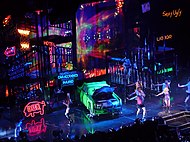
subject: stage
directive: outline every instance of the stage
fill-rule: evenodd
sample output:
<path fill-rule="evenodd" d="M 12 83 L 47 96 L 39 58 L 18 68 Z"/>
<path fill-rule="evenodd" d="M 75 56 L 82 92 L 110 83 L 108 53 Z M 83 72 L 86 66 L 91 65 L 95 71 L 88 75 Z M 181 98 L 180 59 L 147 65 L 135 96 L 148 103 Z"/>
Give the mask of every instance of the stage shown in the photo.
<path fill-rule="evenodd" d="M 42 116 L 37 116 L 33 118 L 29 118 L 23 117 L 22 113 L 15 109 L 6 108 L 6 110 L 2 108 L 1 114 L 0 127 L 1 125 L 0 134 L 0 138 L 15 137 L 20 138 L 18 137 L 20 130 L 27 134 L 27 138 L 31 141 L 37 140 L 39 138 L 46 141 L 52 141 L 57 138 L 64 138 L 68 137 L 72 139 L 76 137 L 80 137 L 90 133 L 91 135 L 97 131 L 109 131 L 111 128 L 116 130 L 123 126 L 129 125 L 133 125 L 134 121 L 137 119 L 136 114 L 136 100 L 128 101 L 122 105 L 122 114 L 117 115 L 113 116 L 111 115 L 107 115 L 96 117 L 91 118 L 88 111 L 81 105 L 75 105 L 77 104 L 71 106 L 70 115 L 73 121 L 70 125 L 69 122 L 65 116 L 65 107 L 60 105 L 59 109 L 46 113 Z M 186 133 L 190 133 L 189 126 L 190 121 L 189 117 L 190 105 L 190 100 L 189 102 L 189 106 L 185 105 L 184 102 L 186 95 L 185 91 L 181 89 L 176 89 L 171 92 L 171 102 L 172 106 L 169 113 L 165 113 L 164 108 L 162 105 L 162 96 L 157 97 L 153 95 L 148 95 L 145 99 L 145 104 L 147 112 L 146 118 L 147 119 L 143 121 L 150 120 L 158 119 L 160 118 L 164 120 L 165 124 L 171 125 L 173 128 L 178 127 L 185 131 Z M 139 115 L 139 119 L 143 116 Z"/>

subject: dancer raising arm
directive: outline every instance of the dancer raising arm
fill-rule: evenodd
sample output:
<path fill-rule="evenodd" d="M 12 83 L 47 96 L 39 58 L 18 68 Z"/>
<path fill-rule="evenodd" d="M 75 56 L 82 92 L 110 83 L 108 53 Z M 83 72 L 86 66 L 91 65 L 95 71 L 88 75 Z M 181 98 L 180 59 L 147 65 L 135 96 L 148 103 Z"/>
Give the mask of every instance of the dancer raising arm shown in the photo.
<path fill-rule="evenodd" d="M 131 100 L 136 99 L 137 103 L 137 109 L 136 116 L 137 118 L 139 114 L 141 109 L 143 110 L 143 117 L 142 117 L 144 120 L 146 113 L 146 109 L 144 103 L 145 94 L 141 87 L 139 87 L 135 90 L 136 91 L 131 94 L 131 95 L 135 94 L 137 95 L 127 100 Z"/>
<path fill-rule="evenodd" d="M 188 82 L 186 84 L 182 85 L 178 84 L 178 87 L 182 88 L 183 87 L 187 87 L 186 94 L 187 92 L 187 95 L 184 102 L 185 102 L 186 106 L 187 104 L 188 99 L 189 101 L 190 95 L 190 78 L 188 78 Z"/>

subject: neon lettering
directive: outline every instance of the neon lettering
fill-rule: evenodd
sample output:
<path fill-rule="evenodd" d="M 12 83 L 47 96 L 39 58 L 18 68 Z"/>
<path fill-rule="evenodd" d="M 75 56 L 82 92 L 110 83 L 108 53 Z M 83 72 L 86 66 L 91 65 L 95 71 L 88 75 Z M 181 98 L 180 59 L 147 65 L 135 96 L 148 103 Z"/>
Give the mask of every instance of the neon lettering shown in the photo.
<path fill-rule="evenodd" d="M 163 17 L 169 17 L 170 18 L 175 17 L 176 18 L 181 16 L 182 15 L 182 11 L 179 7 L 179 9 L 175 9 L 171 11 L 166 12 L 168 11 L 163 11 L 162 14 Z"/>
<path fill-rule="evenodd" d="M 157 74 L 161 74 L 171 72 L 173 71 L 173 67 L 169 67 L 171 68 L 165 68 L 158 71 L 157 70 Z"/>
<path fill-rule="evenodd" d="M 73 84 L 74 82 L 74 80 L 66 80 L 61 82 L 63 83 L 61 84 Z"/>
<path fill-rule="evenodd" d="M 156 41 L 160 41 L 172 39 L 172 35 L 170 34 L 168 35 L 163 35 L 159 37 L 156 38 Z"/>
<path fill-rule="evenodd" d="M 50 59 L 50 63 L 53 63 L 53 60 L 52 49 L 53 51 L 52 47 L 49 47 L 49 53 Z"/>

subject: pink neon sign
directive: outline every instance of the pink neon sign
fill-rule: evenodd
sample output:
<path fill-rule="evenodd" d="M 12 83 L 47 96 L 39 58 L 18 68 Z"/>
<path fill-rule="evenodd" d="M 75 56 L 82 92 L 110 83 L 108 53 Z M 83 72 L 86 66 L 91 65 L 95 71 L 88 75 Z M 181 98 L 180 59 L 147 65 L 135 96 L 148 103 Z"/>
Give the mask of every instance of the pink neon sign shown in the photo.
<path fill-rule="evenodd" d="M 4 53 L 7 57 L 12 56 L 14 56 L 16 53 L 16 47 L 14 46 L 12 47 L 7 47 L 7 48 L 4 52 Z"/>
<path fill-rule="evenodd" d="M 44 108 L 46 105 L 44 101 L 39 102 L 41 101 L 31 101 L 33 102 L 29 102 L 24 108 L 23 112 L 26 118 L 27 117 L 31 117 L 29 116 L 34 117 L 35 117 L 36 114 L 44 115 Z"/>
<path fill-rule="evenodd" d="M 26 123 L 25 128 L 26 129 L 28 130 L 28 135 L 30 136 L 34 136 L 38 135 L 42 133 L 45 133 L 46 131 L 47 126 L 46 125 L 44 119 L 45 118 L 41 118 L 39 122 L 35 122 L 35 120 L 32 120 L 30 123 Z"/>

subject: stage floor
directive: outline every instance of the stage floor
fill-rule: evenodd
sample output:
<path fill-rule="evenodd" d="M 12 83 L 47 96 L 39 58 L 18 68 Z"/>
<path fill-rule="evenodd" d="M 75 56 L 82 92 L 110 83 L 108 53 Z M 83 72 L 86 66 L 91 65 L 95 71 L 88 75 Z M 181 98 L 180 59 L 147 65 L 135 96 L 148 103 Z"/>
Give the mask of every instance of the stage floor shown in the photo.
<path fill-rule="evenodd" d="M 90 118 L 87 110 L 85 110 L 83 106 L 71 106 L 71 117 L 73 120 L 73 124 L 72 122 L 70 126 L 67 119 L 64 114 L 66 109 L 62 106 L 60 109 L 44 115 L 42 116 L 38 116 L 34 118 L 23 118 L 21 114 L 15 110 L 10 110 L 8 109 L 1 112 L 0 126 L 0 138 L 12 137 L 16 137 L 21 129 L 26 131 L 28 139 L 31 141 L 35 140 L 39 138 L 46 141 L 52 141 L 57 138 L 64 138 L 68 137 L 72 139 L 77 136 L 80 137 L 85 134 L 92 133 L 92 134 L 96 131 L 109 131 L 109 129 L 114 129 L 116 130 L 125 125 L 132 125 L 136 118 L 136 100 L 128 101 L 123 105 L 122 114 L 115 116 L 107 116 L 107 115 L 99 117 L 94 118 Z M 185 91 L 181 89 L 173 90 L 171 97 L 171 102 L 172 106 L 170 112 L 170 114 L 166 114 L 162 105 L 162 97 L 155 97 L 154 95 L 150 95 L 145 98 L 145 105 L 147 110 L 147 114 L 146 118 L 149 119 L 156 117 L 160 117 L 173 114 L 177 112 L 184 111 L 190 111 L 190 107 L 189 107 L 184 104 L 184 100 L 186 96 Z M 140 119 L 143 116 L 139 115 Z M 188 105 L 190 106 L 190 100 Z"/>

